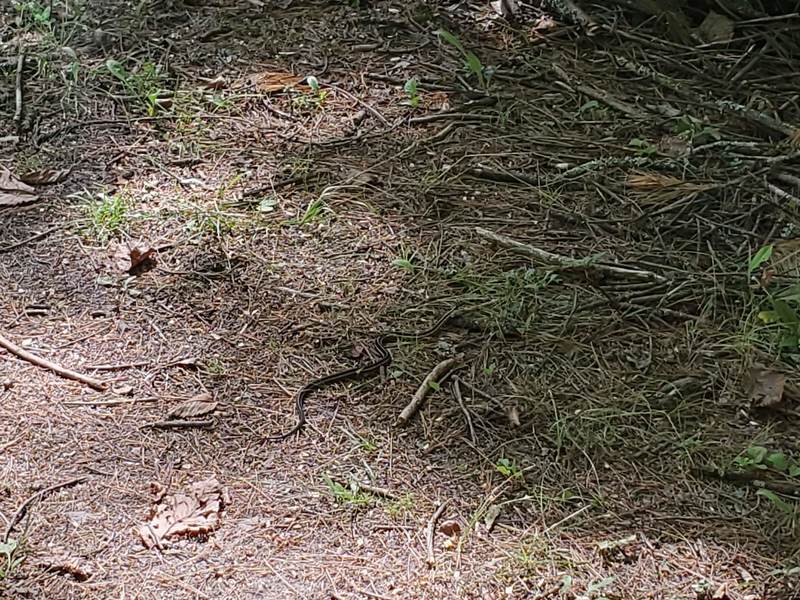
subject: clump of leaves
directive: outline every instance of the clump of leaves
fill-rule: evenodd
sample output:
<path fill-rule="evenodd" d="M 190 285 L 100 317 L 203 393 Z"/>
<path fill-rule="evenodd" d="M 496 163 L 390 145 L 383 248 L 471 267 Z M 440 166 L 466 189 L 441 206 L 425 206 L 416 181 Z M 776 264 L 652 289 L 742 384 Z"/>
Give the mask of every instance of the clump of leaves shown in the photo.
<path fill-rule="evenodd" d="M 499 458 L 495 465 L 495 468 L 499 473 L 505 477 L 517 479 L 522 479 L 523 475 L 522 470 L 514 461 L 507 458 Z"/>
<path fill-rule="evenodd" d="M 488 85 L 488 79 L 485 67 L 475 53 L 466 49 L 458 37 L 445 30 L 441 29 L 436 32 L 438 37 L 458 50 L 464 60 L 464 66 L 477 80 L 481 89 L 486 89 Z"/>
<path fill-rule="evenodd" d="M 688 115 L 684 115 L 675 120 L 673 131 L 680 139 L 690 142 L 694 145 L 707 143 L 713 140 L 720 140 L 720 135 L 719 130 L 713 126 L 707 125 L 699 119 Z"/>
<path fill-rule="evenodd" d="M 52 12 L 51 10 L 52 2 L 48 4 L 30 0 L 23 2 L 15 2 L 14 7 L 17 12 L 19 22 L 25 26 L 30 26 L 37 29 L 47 29 L 51 26 Z"/>
<path fill-rule="evenodd" d="M 765 447 L 756 445 L 748 448 L 741 454 L 735 458 L 733 462 L 739 469 L 747 471 L 769 470 L 796 478 L 800 477 L 800 466 L 794 458 L 786 456 L 783 452 L 771 451 Z"/>
<path fill-rule="evenodd" d="M 311 90 L 311 94 L 300 94 L 295 96 L 292 101 L 293 105 L 298 109 L 313 108 L 320 110 L 324 107 L 328 94 L 327 90 L 322 89 L 318 79 L 315 76 L 311 75 L 304 80 Z"/>
<path fill-rule="evenodd" d="M 420 96 L 418 86 L 418 81 L 416 77 L 412 77 L 405 82 L 404 90 L 408 98 L 406 103 L 413 108 L 417 108 L 420 103 Z"/>
<path fill-rule="evenodd" d="M 646 140 L 639 138 L 632 138 L 628 144 L 629 147 L 634 149 L 637 155 L 645 157 L 650 157 L 656 154 L 658 150 L 653 144 Z"/>

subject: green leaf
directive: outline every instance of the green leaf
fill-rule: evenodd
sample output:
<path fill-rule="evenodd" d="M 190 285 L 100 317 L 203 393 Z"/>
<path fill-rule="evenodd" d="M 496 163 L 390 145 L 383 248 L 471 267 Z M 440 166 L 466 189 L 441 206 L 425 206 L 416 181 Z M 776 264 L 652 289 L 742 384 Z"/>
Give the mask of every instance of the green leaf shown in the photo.
<path fill-rule="evenodd" d="M 781 452 L 775 452 L 767 455 L 766 459 L 766 463 L 775 469 L 782 472 L 787 470 L 789 464 L 786 456 Z"/>
<path fill-rule="evenodd" d="M 439 383 L 435 381 L 430 381 L 428 385 L 434 391 L 438 391 L 442 388 L 441 387 Z"/>
<path fill-rule="evenodd" d="M 757 316 L 757 318 L 766 324 L 770 324 L 775 323 L 779 321 L 779 317 L 775 311 L 760 311 Z"/>
<path fill-rule="evenodd" d="M 409 272 L 414 270 L 415 268 L 414 264 L 410 260 L 402 258 L 398 258 L 392 261 L 392 266 L 396 266 Z"/>
<path fill-rule="evenodd" d="M 306 77 L 306 82 L 313 91 L 318 93 L 320 89 L 320 85 L 318 80 L 314 75 L 310 75 Z"/>
<path fill-rule="evenodd" d="M 127 84 L 129 79 L 129 75 L 124 67 L 120 62 L 113 59 L 108 59 L 105 64 L 109 72 L 123 82 Z"/>
<path fill-rule="evenodd" d="M 762 446 L 750 446 L 746 451 L 747 456 L 755 463 L 762 463 L 768 454 L 768 450 Z"/>
<path fill-rule="evenodd" d="M 788 325 L 800 323 L 800 318 L 796 312 L 791 307 L 788 303 L 780 299 L 773 299 L 773 307 L 781 323 Z"/>
<path fill-rule="evenodd" d="M 782 499 L 776 494 L 770 490 L 765 489 L 761 489 L 757 490 L 756 494 L 767 499 L 783 512 L 789 514 L 793 513 L 793 506 Z"/>
<path fill-rule="evenodd" d="M 600 107 L 599 101 L 595 100 L 590 100 L 580 107 L 579 114 L 582 114 L 589 111 L 594 110 Z"/>
<path fill-rule="evenodd" d="M 465 49 L 458 38 L 446 30 L 441 29 L 436 31 L 436 33 L 439 37 L 459 50 L 463 54 L 465 53 Z"/>
<path fill-rule="evenodd" d="M 748 265 L 749 272 L 753 272 L 759 268 L 760 266 L 771 258 L 773 252 L 774 246 L 772 244 L 761 247 L 751 258 Z"/>
<path fill-rule="evenodd" d="M 793 464 L 789 466 L 788 471 L 788 475 L 791 477 L 800 477 L 800 465 L 794 464 Z"/>
<path fill-rule="evenodd" d="M 274 196 L 267 196 L 261 199 L 258 205 L 257 211 L 261 212 L 273 212 L 278 204 L 278 199 Z"/>
<path fill-rule="evenodd" d="M 417 94 L 418 88 L 418 82 L 416 78 L 409 78 L 405 83 L 404 87 L 404 91 L 408 94 L 413 96 L 413 95 Z"/>

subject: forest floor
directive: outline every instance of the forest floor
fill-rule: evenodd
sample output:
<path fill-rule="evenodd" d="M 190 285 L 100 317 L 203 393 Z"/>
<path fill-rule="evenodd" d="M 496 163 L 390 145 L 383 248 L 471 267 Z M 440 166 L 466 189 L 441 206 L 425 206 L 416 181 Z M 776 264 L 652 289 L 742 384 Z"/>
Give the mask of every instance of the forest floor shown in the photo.
<path fill-rule="evenodd" d="M 609 9 L 596 20 L 614 27 L 560 24 L 528 6 L 509 24 L 481 2 L 444 5 L 379 0 L 367 7 L 288 0 L 55 2 L 5 2 L 0 10 L 0 205 L 0 342 L 0 478 L 0 598 L 282 598 L 779 599 L 799 597 L 797 542 L 800 494 L 797 289 L 800 174 L 796 18 L 708 23 L 692 43 L 668 42 L 656 21 Z M 284 441 L 265 440 L 295 424 L 294 393 L 315 378 L 375 360 L 380 331 L 422 331 L 456 310 L 435 333 L 393 343 L 389 368 L 320 389 L 307 397 L 308 425 Z M 397 417 L 435 365 L 458 354 L 458 368 L 429 389 L 420 411 L 403 427 Z M 100 381 L 99 390 L 30 363 L 20 350 Z"/>

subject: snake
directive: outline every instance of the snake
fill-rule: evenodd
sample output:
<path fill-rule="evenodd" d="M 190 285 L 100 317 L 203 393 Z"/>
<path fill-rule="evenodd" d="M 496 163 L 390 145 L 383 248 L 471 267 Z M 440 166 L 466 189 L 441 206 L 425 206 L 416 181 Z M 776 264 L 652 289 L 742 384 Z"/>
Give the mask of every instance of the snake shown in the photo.
<path fill-rule="evenodd" d="M 392 356 L 386 345 L 405 339 L 429 337 L 439 331 L 453 316 L 457 309 L 449 311 L 430 327 L 421 331 L 406 332 L 400 331 L 384 331 L 375 338 L 375 346 L 378 354 L 377 358 L 368 364 L 343 370 L 309 381 L 296 393 L 294 411 L 296 418 L 295 424 L 289 429 L 281 433 L 264 438 L 263 443 L 284 440 L 300 432 L 306 424 L 306 399 L 313 392 L 337 383 L 372 376 L 382 369 L 390 365 L 392 361 Z"/>

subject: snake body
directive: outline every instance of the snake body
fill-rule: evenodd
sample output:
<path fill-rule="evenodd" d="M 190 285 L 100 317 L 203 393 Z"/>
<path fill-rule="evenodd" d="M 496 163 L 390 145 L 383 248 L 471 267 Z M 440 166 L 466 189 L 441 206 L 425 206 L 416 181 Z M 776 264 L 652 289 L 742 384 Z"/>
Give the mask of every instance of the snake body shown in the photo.
<path fill-rule="evenodd" d="M 305 408 L 307 396 L 315 391 L 336 383 L 374 375 L 382 368 L 387 367 L 392 361 L 392 356 L 386 345 L 401 339 L 428 337 L 439 331 L 448 320 L 453 316 L 454 309 L 447 313 L 428 329 L 416 332 L 387 331 L 380 334 L 375 340 L 375 346 L 378 351 L 378 357 L 370 363 L 361 366 L 339 371 L 310 381 L 303 386 L 297 393 L 295 397 L 296 424 L 283 433 L 266 437 L 263 442 L 284 440 L 299 432 L 306 423 L 306 413 Z"/>

